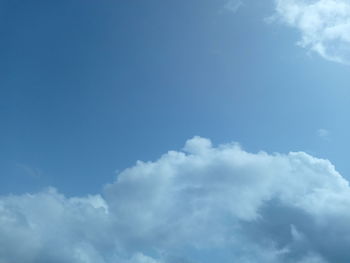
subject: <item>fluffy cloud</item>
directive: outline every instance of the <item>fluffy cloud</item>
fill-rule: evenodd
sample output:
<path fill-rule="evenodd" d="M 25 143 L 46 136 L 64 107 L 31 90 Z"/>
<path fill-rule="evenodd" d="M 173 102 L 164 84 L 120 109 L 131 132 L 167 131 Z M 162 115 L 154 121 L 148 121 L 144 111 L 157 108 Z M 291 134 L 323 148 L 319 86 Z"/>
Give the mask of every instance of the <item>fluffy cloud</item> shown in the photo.
<path fill-rule="evenodd" d="M 277 16 L 286 24 L 297 29 L 301 33 L 302 37 L 298 44 L 303 47 L 307 48 L 317 53 L 323 57 L 329 60 L 347 64 L 350 63 L 350 0 L 275 0 Z"/>
<path fill-rule="evenodd" d="M 349 218 L 350 189 L 347 181 L 337 173 L 329 161 L 315 158 L 302 152 L 285 154 L 249 153 L 236 144 L 229 144 L 213 147 L 208 139 L 197 137 L 187 141 L 183 151 L 170 151 L 154 162 L 139 162 L 134 166 L 121 172 L 115 182 L 106 186 L 102 195 L 73 198 L 67 198 L 53 189 L 34 194 L 4 196 L 0 198 L 0 262 L 23 263 L 41 262 L 104 263 L 163 263 L 250 262 L 345 263 L 350 256 L 347 246 L 350 238 Z"/>

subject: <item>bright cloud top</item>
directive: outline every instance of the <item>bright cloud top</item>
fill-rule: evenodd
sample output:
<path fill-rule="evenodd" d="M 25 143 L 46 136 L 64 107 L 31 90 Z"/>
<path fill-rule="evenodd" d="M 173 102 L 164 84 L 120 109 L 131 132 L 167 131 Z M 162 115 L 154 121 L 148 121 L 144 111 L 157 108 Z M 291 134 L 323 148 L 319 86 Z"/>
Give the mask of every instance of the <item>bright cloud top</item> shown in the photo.
<path fill-rule="evenodd" d="M 323 57 L 329 60 L 347 64 L 350 63 L 350 0 L 276 0 L 276 9 L 278 17 L 284 22 L 290 26 L 299 30 L 303 38 L 297 43 L 302 47 L 307 48 L 317 53 Z"/>
<path fill-rule="evenodd" d="M 102 195 L 74 198 L 67 198 L 53 189 L 34 194 L 4 196 L 0 198 L 0 262 L 23 263 L 65 262 L 80 263 L 127 263 L 244 262 L 275 263 L 279 262 L 316 263 L 345 263 L 350 257 L 348 242 L 350 235 L 349 219 L 350 189 L 347 181 L 337 173 L 329 161 L 315 158 L 302 152 L 286 154 L 248 153 L 235 144 L 227 144 L 214 147 L 208 139 L 197 137 L 187 141 L 183 151 L 170 151 L 154 162 L 139 162 L 134 166 L 121 172 L 115 182 L 106 186 Z"/>

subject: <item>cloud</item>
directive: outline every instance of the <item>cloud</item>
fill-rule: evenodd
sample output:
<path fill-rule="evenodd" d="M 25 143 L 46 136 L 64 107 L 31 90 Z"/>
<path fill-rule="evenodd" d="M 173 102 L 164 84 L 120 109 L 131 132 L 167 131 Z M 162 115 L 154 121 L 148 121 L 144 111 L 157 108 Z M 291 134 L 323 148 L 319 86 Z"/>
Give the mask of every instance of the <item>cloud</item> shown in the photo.
<path fill-rule="evenodd" d="M 320 129 L 318 129 L 317 132 L 318 137 L 322 138 L 323 139 L 328 139 L 330 134 L 331 133 L 327 130 L 322 128 Z"/>
<path fill-rule="evenodd" d="M 350 234 L 349 219 L 350 189 L 347 181 L 337 172 L 329 161 L 316 158 L 302 152 L 296 152 L 287 154 L 247 153 L 237 144 L 227 144 L 214 147 L 208 139 L 195 137 L 186 143 L 183 151 L 170 151 L 153 162 L 138 162 L 133 166 L 119 173 L 116 181 L 107 185 L 101 195 L 68 198 L 51 188 L 35 194 L 0 196 L 0 263 L 39 263 L 43 262 L 102 263 L 170 263 L 247 262 L 276 263 L 280 262 L 307 263 L 346 263 L 350 255 L 347 245 Z"/>
<path fill-rule="evenodd" d="M 20 173 L 30 177 L 37 178 L 42 177 L 42 173 L 40 169 L 33 167 L 30 166 L 25 164 L 20 163 L 16 163 L 15 166 L 19 171 Z"/>
<path fill-rule="evenodd" d="M 239 0 L 228 0 L 224 6 L 224 9 L 228 10 L 235 13 L 240 9 L 238 8 L 241 8 L 243 4 L 243 2 Z"/>
<path fill-rule="evenodd" d="M 325 59 L 346 64 L 350 64 L 350 4 L 349 0 L 275 0 L 276 6 L 276 17 L 281 21 L 289 26 L 297 29 L 301 35 L 301 40 L 297 43 L 300 46 L 317 53 Z"/>

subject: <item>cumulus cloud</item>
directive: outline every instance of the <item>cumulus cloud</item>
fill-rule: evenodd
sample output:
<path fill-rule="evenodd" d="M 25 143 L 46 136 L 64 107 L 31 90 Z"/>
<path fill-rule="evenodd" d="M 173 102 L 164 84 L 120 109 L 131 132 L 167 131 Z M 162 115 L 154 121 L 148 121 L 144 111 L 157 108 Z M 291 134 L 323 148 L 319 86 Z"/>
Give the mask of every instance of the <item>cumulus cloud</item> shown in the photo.
<path fill-rule="evenodd" d="M 249 153 L 236 144 L 227 144 L 214 147 L 208 139 L 196 137 L 187 142 L 182 151 L 170 151 L 153 162 L 140 162 L 118 174 L 116 181 L 107 185 L 101 195 L 68 198 L 51 188 L 35 194 L 0 196 L 0 262 L 22 263 L 61 262 L 84 263 L 92 262 L 97 263 L 175 263 L 248 262 L 346 263 L 350 255 L 347 245 L 350 238 L 349 218 L 350 190 L 348 183 L 334 168 L 329 161 L 316 158 L 302 152 L 285 154 Z"/>
<path fill-rule="evenodd" d="M 350 63 L 350 0 L 275 0 L 277 17 L 283 22 L 292 27 L 297 29 L 301 34 L 301 40 L 297 43 L 301 46 L 317 53 L 327 60 L 348 64 Z"/>

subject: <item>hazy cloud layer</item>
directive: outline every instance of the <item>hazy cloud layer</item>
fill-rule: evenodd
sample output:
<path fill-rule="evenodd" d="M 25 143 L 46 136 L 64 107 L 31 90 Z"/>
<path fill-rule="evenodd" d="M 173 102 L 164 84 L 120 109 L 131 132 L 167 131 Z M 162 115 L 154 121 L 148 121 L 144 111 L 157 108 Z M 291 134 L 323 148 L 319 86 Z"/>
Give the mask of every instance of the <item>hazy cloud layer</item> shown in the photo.
<path fill-rule="evenodd" d="M 12 195 L 0 197 L 0 263 L 45 263 L 49 262 L 96 263 L 129 263 L 244 262 L 275 263 L 279 262 L 316 263 L 345 263 L 350 257 L 348 246 L 350 235 L 349 219 L 350 189 L 347 181 L 337 173 L 329 161 L 315 158 L 302 152 L 286 154 L 247 153 L 236 144 L 229 144 L 213 147 L 208 139 L 196 137 L 187 142 L 183 151 L 170 151 L 154 162 L 139 162 L 134 166 L 121 172 L 115 182 L 106 186 L 102 195 L 74 198 L 67 198 L 51 188 L 40 193 L 17 196 Z"/>
<path fill-rule="evenodd" d="M 301 46 L 317 53 L 326 59 L 342 63 L 349 64 L 350 62 L 350 0 L 275 0 L 276 6 L 277 17 L 288 25 L 297 29 L 301 34 L 301 40 L 297 43 Z"/>

